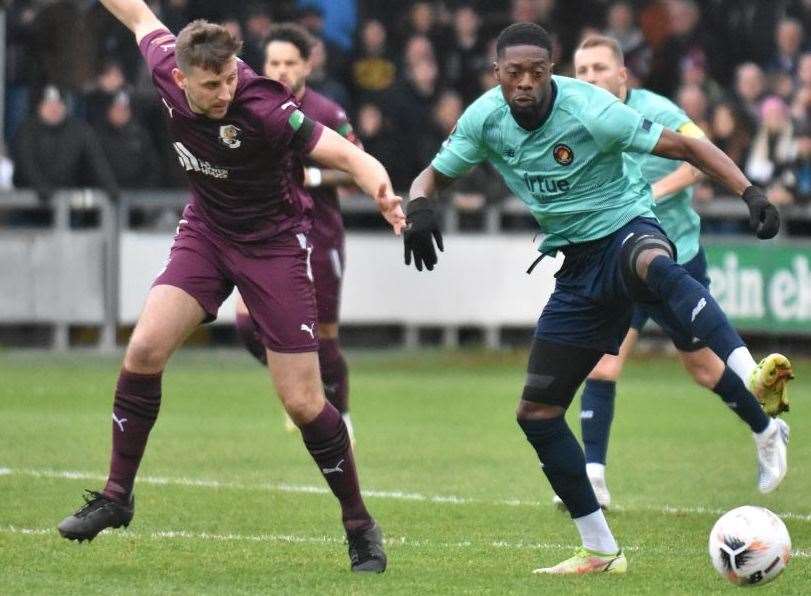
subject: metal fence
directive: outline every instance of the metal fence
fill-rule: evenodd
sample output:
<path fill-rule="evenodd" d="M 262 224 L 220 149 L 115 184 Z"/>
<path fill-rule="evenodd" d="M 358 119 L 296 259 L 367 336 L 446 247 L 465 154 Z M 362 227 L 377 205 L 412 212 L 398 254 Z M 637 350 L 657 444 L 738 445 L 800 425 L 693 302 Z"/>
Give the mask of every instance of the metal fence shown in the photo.
<path fill-rule="evenodd" d="M 81 189 L 57 192 L 46 204 L 28 190 L 0 194 L 0 326 L 31 323 L 53 326 L 53 348 L 67 349 L 71 325 L 100 327 L 99 348 L 113 349 L 120 324 L 132 324 L 136 312 L 146 291 L 153 269 L 132 272 L 144 245 L 143 261 L 165 258 L 179 212 L 189 197 L 184 191 L 153 191 L 125 192 L 115 205 L 100 191 Z M 811 239 L 790 236 L 789 226 L 783 226 L 780 239 L 760 245 L 749 236 L 705 237 L 719 289 L 718 300 L 744 328 L 760 333 L 811 333 L 811 275 L 805 275 L 811 255 Z M 498 318 L 480 305 L 468 305 L 470 315 L 438 309 L 430 318 L 402 306 L 380 313 L 380 324 L 403 326 L 404 344 L 417 344 L 421 326 L 440 328 L 445 345 L 457 344 L 460 326 L 481 326 L 483 343 L 494 348 L 500 344 L 499 325 L 531 324 L 552 286 L 548 270 L 530 282 L 501 279 L 505 296 L 530 289 L 531 299 L 525 303 L 490 304 L 491 309 L 513 309 L 511 313 Z M 518 199 L 509 199 L 474 212 L 454 208 L 445 200 L 444 230 L 462 252 L 488 254 L 483 244 L 502 253 L 501 257 L 519 260 L 530 254 L 533 220 Z M 369 246 L 377 246 L 377 237 L 383 238 L 385 225 L 375 217 L 376 207 L 367 197 L 351 196 L 341 202 L 348 224 L 348 246 L 356 251 L 349 264 L 353 283 L 369 285 L 378 273 L 370 270 L 373 261 L 363 262 Z M 704 220 L 711 222 L 747 221 L 748 211 L 740 200 L 729 198 L 696 205 Z M 444 292 L 400 268 L 388 276 L 394 295 Z M 448 287 L 458 288 L 460 296 L 482 282 L 465 278 L 469 264 L 464 259 L 442 270 Z M 811 222 L 811 206 L 781 207 L 784 222 Z M 366 303 L 355 312 L 348 299 L 350 324 L 374 325 L 376 320 Z M 505 267 L 503 260 L 482 265 L 482 278 Z M 383 251 L 394 264 L 397 250 L 388 239 Z M 352 302 L 363 302 L 363 290 L 353 286 L 349 291 Z"/>

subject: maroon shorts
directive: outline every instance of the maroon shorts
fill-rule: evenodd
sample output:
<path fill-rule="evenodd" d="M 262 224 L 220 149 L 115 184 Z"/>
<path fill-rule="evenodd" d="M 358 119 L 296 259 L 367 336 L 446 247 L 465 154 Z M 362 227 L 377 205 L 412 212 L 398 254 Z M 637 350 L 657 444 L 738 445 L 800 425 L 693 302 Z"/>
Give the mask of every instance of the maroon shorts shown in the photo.
<path fill-rule="evenodd" d="M 319 323 L 337 323 L 339 315 L 342 280 L 345 260 L 343 246 L 321 245 L 317 240 L 313 238 L 313 249 L 311 257 L 311 261 L 314 278 L 318 318 Z"/>
<path fill-rule="evenodd" d="M 318 350 L 317 312 L 310 257 L 311 248 L 304 234 L 284 233 L 266 242 L 255 245 L 235 244 L 214 233 L 198 219 L 181 219 L 165 268 L 152 285 L 170 285 L 180 288 L 197 300 L 207 314 L 207 322 L 214 320 L 221 304 L 237 287 L 254 321 L 265 346 L 275 352 L 292 353 L 314 351 Z"/>

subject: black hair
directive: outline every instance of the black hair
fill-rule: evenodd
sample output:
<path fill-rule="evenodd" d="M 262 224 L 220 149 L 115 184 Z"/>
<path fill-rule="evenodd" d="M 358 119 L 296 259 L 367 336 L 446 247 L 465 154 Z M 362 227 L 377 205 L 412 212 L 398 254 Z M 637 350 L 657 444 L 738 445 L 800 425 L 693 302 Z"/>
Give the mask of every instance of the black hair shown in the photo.
<path fill-rule="evenodd" d="M 550 37 L 546 30 L 540 26 L 534 23 L 522 23 L 511 24 L 501 31 L 497 39 L 496 50 L 497 56 L 501 56 L 506 47 L 518 45 L 534 45 L 547 50 L 551 55 L 552 45 Z"/>
<path fill-rule="evenodd" d="M 280 41 L 293 44 L 299 51 L 301 56 L 304 60 L 308 60 L 315 41 L 310 33 L 303 27 L 293 23 L 281 23 L 271 27 L 270 32 L 265 40 L 265 47 L 270 43 L 274 41 Z"/>

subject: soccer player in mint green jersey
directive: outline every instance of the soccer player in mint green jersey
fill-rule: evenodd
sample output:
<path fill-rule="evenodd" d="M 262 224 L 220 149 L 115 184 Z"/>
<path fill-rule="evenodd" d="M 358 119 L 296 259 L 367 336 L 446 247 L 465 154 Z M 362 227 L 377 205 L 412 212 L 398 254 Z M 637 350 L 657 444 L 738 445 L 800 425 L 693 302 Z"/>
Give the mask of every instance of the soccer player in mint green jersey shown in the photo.
<path fill-rule="evenodd" d="M 624 152 L 649 153 L 689 163 L 723 182 L 749 205 L 751 225 L 760 238 L 771 238 L 779 231 L 779 215 L 760 190 L 752 185 L 730 159 L 711 143 L 678 134 L 643 116 L 603 89 L 572 78 L 553 76 L 548 33 L 533 23 L 512 24 L 499 34 L 494 72 L 499 85 L 469 106 L 430 165 L 417 176 L 411 186 L 404 243 L 406 264 L 431 270 L 437 263 L 436 247 L 443 248 L 434 193 L 481 162 L 489 161 L 533 214 L 545 236 L 539 250 L 546 255 L 562 251 L 566 259 L 556 277 L 556 288 L 540 316 L 530 354 L 526 379 L 517 410 L 517 421 L 541 462 L 543 472 L 568 509 L 583 542 L 574 555 L 556 566 L 535 570 L 541 574 L 624 573 L 628 564 L 607 524 L 587 476 L 583 451 L 563 417 L 577 388 L 605 353 L 615 354 L 628 329 L 633 302 L 645 302 L 656 312 L 667 311 L 680 325 L 711 348 L 728 367 L 746 348 L 707 289 L 676 262 L 676 251 L 654 215 L 650 188 L 634 162 L 623 160 Z M 785 475 L 788 428 L 782 420 L 769 418 L 739 378 L 736 412 L 759 433 L 760 489 L 773 490 Z"/>
<path fill-rule="evenodd" d="M 610 495 L 605 480 L 606 459 L 610 426 L 613 417 L 616 383 L 646 321 L 652 317 L 671 338 L 686 369 L 697 383 L 715 392 L 728 404 L 734 405 L 739 384 L 733 376 L 737 374 L 762 403 L 767 392 L 779 399 L 777 408 L 786 407 L 786 382 L 791 376 L 791 367 L 787 358 L 779 353 L 766 356 L 757 367 L 748 352 L 741 351 L 741 357 L 728 368 L 705 344 L 679 329 L 678 322 L 652 311 L 643 304 L 637 304 L 634 308 L 629 330 L 616 356 L 611 354 L 604 355 L 587 379 L 581 400 L 581 425 L 587 473 L 600 506 L 607 508 L 610 504 Z M 645 153 L 636 155 L 625 153 L 626 159 L 636 160 L 645 179 L 650 182 L 655 203 L 653 210 L 671 241 L 675 244 L 678 262 L 702 285 L 710 287 L 705 256 L 700 244 L 700 218 L 692 207 L 692 185 L 701 174 L 694 166 Z M 575 53 L 574 64 L 576 77 L 605 89 L 647 118 L 677 132 L 696 138 L 704 138 L 704 134 L 680 108 L 664 97 L 643 89 L 629 89 L 622 51 L 614 38 L 594 35 L 583 41 Z M 767 390 L 768 378 L 780 376 L 779 382 Z M 555 502 L 562 503 L 556 495 Z"/>

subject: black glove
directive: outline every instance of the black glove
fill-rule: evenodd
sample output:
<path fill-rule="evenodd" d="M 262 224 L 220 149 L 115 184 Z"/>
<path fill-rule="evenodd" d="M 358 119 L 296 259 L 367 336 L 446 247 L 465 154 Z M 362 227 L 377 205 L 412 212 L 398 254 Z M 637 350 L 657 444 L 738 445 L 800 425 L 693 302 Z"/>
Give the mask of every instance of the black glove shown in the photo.
<path fill-rule="evenodd" d="M 779 214 L 775 206 L 768 201 L 763 191 L 757 187 L 751 184 L 743 193 L 742 198 L 749 208 L 749 218 L 750 228 L 755 232 L 757 237 L 761 239 L 768 239 L 772 238 L 779 232 L 780 226 L 780 221 Z"/>
<path fill-rule="evenodd" d="M 406 227 L 403 235 L 405 254 L 405 264 L 410 266 L 412 253 L 417 270 L 422 271 L 424 265 L 430 271 L 438 261 L 431 236 L 436 240 L 436 244 L 440 251 L 444 250 L 442 238 L 439 228 L 438 218 L 434 206 L 435 201 L 424 197 L 418 197 L 408 202 L 407 207 Z"/>

